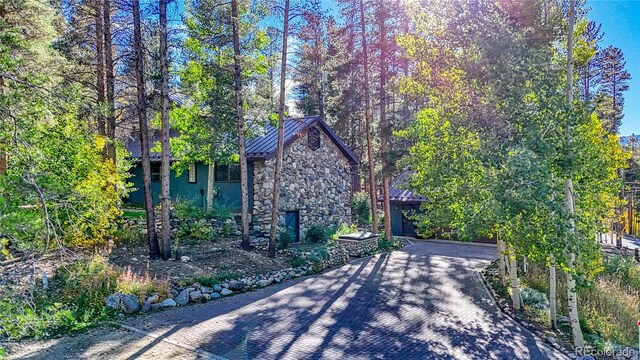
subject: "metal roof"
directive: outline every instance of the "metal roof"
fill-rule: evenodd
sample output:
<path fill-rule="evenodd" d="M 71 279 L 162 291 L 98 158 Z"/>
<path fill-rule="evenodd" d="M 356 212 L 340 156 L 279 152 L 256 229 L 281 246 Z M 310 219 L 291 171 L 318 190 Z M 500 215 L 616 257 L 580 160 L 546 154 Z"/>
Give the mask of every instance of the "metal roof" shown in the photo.
<path fill-rule="evenodd" d="M 349 161 L 353 164 L 359 164 L 359 160 L 347 146 L 319 116 L 309 116 L 311 117 L 293 118 L 286 118 L 284 124 L 284 147 L 288 146 L 304 134 L 306 130 L 316 123 L 338 147 Z M 265 126 L 265 131 L 264 135 L 258 137 L 245 139 L 247 159 L 251 161 L 258 160 L 265 160 L 273 158 L 276 152 L 277 138 L 277 128 L 269 124 Z M 132 159 L 139 159 L 141 155 L 140 139 L 138 133 L 126 140 L 126 147 Z M 150 134 L 149 138 L 151 147 L 160 140 L 160 132 L 156 130 Z M 150 156 L 151 161 L 160 161 L 161 153 L 151 151 Z M 180 134 L 175 130 L 170 130 L 170 137 L 176 137 Z"/>
<path fill-rule="evenodd" d="M 394 179 L 391 184 L 389 192 L 390 201 L 409 202 L 423 202 L 427 200 L 424 196 L 414 193 L 406 189 L 407 185 L 408 177 L 411 175 L 407 172 L 403 172 Z"/>

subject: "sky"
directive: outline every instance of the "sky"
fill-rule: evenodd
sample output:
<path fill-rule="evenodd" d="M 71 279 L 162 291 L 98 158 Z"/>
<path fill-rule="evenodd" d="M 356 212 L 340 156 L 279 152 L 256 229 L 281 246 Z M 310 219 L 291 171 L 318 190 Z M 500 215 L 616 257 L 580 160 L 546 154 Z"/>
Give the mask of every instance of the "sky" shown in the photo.
<path fill-rule="evenodd" d="M 600 45 L 604 48 L 610 44 L 621 49 L 625 57 L 627 70 L 632 78 L 629 82 L 629 90 L 625 94 L 624 116 L 620 130 L 620 135 L 640 134 L 640 18 L 640 0 L 587 0 L 587 5 L 591 10 L 588 16 L 590 19 L 602 24 L 601 30 L 605 33 Z"/>

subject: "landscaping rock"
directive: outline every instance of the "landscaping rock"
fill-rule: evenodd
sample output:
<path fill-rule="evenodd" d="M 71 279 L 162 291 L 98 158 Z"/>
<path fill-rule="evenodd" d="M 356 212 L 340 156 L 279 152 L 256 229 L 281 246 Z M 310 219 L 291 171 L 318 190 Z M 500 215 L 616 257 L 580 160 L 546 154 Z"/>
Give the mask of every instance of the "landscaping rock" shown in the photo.
<path fill-rule="evenodd" d="M 558 316 L 557 319 L 557 323 L 561 324 L 565 323 L 566 324 L 570 323 L 570 319 L 568 317 L 564 316 Z"/>
<path fill-rule="evenodd" d="M 207 301 L 211 300 L 211 298 L 212 298 L 210 293 L 204 293 L 203 295 L 202 293 L 202 298 Z"/>
<path fill-rule="evenodd" d="M 218 284 L 215 284 L 213 287 L 213 291 L 219 293 L 222 291 L 222 287 Z"/>
<path fill-rule="evenodd" d="M 220 293 L 220 295 L 224 297 L 227 296 L 233 295 L 234 293 L 233 291 L 226 288 L 224 288 Z"/>
<path fill-rule="evenodd" d="M 151 304 L 151 310 L 155 310 L 154 311 L 159 309 L 163 307 L 163 304 L 161 303 L 153 303 L 155 304 Z"/>
<path fill-rule="evenodd" d="M 196 290 L 193 288 L 187 288 L 183 290 L 174 298 L 175 302 L 179 305 L 186 305 L 189 301 L 189 293 Z"/>
<path fill-rule="evenodd" d="M 233 291 L 243 291 L 241 290 L 245 287 L 245 283 L 241 281 L 232 281 L 229 285 L 229 289 Z"/>
<path fill-rule="evenodd" d="M 258 283 L 260 287 L 265 287 L 270 285 L 271 283 L 271 281 L 267 280 L 259 280 Z"/>
<path fill-rule="evenodd" d="M 192 259 L 188 256 L 181 256 L 180 259 L 183 262 L 188 262 Z"/>
<path fill-rule="evenodd" d="M 200 290 L 203 294 L 211 294 L 213 291 L 213 289 L 209 287 L 203 286 L 202 286 Z"/>
<path fill-rule="evenodd" d="M 159 301 L 159 294 L 155 293 L 147 298 L 145 302 L 149 302 L 147 303 L 151 304 L 155 303 Z"/>
<path fill-rule="evenodd" d="M 161 305 L 164 307 L 175 307 L 177 304 L 175 300 L 171 298 L 168 298 L 161 302 Z"/>
<path fill-rule="evenodd" d="M 218 293 L 214 292 L 210 294 L 211 299 L 218 299 L 222 296 Z"/>
<path fill-rule="evenodd" d="M 105 306 L 110 309 L 116 309 L 120 308 L 120 304 L 123 294 L 120 292 L 119 292 L 109 295 L 105 301 Z"/>
<path fill-rule="evenodd" d="M 196 290 L 189 293 L 189 299 L 192 301 L 197 301 L 201 299 L 202 299 L 203 295 L 201 291 L 200 290 Z"/>
<path fill-rule="evenodd" d="M 140 311 L 142 313 L 148 312 L 152 308 L 152 304 L 150 302 L 146 301 L 142 304 Z"/>
<path fill-rule="evenodd" d="M 137 297 L 133 295 L 123 295 L 120 302 L 121 307 L 124 312 L 128 314 L 136 312 L 139 308 L 139 303 Z"/>

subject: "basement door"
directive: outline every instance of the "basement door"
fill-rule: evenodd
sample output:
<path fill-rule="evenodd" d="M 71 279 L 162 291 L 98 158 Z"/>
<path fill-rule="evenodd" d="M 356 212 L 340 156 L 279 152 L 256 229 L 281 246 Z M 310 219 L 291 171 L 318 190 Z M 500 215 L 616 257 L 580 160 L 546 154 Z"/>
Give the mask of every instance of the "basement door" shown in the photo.
<path fill-rule="evenodd" d="M 288 231 L 292 232 L 293 236 L 294 242 L 300 242 L 300 234 L 299 215 L 299 211 L 297 210 L 295 211 L 287 211 L 285 214 L 285 226 Z"/>

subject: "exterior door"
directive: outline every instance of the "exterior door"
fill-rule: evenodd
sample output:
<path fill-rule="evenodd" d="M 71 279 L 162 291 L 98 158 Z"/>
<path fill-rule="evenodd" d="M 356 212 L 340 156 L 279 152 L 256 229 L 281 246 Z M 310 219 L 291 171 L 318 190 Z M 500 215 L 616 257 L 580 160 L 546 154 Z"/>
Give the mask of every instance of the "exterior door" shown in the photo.
<path fill-rule="evenodd" d="M 291 231 L 293 235 L 294 242 L 300 242 L 299 219 L 299 211 L 295 211 L 287 211 L 285 214 L 285 226 L 287 229 L 287 231 Z"/>
<path fill-rule="evenodd" d="M 414 210 L 415 210 L 415 206 L 411 205 L 402 205 L 401 209 L 402 211 L 402 228 L 403 236 L 414 237 L 416 236 L 415 226 L 414 225 L 413 220 L 408 218 L 405 214 L 405 211 Z"/>

